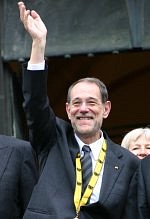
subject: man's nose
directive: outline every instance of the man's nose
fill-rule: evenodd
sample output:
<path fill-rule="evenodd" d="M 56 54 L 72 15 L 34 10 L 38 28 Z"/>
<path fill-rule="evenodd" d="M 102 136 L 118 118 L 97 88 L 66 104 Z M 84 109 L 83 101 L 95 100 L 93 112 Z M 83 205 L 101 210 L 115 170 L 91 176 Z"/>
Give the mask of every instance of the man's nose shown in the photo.
<path fill-rule="evenodd" d="M 82 102 L 80 106 L 80 111 L 88 111 L 88 107 L 86 103 L 87 102 Z"/>

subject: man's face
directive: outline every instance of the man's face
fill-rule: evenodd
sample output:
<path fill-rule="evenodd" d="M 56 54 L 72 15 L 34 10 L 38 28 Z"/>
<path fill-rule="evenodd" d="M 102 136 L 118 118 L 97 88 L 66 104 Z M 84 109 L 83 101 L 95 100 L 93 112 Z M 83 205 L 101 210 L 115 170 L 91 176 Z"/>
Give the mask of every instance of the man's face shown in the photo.
<path fill-rule="evenodd" d="M 70 103 L 66 103 L 66 109 L 68 116 L 75 131 L 75 132 L 80 138 L 85 137 L 96 137 L 95 141 L 99 135 L 103 120 L 103 118 L 107 118 L 109 114 L 111 106 L 109 101 L 105 102 L 107 103 L 102 103 L 99 87 L 94 83 L 84 82 L 80 82 L 74 86 L 71 92 Z"/>

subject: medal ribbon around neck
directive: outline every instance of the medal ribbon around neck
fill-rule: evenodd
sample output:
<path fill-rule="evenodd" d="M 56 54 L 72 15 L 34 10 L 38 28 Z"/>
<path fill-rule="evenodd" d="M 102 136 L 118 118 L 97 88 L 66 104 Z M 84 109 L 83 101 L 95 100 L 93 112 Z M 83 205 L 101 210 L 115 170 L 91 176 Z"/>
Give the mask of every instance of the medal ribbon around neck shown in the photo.
<path fill-rule="evenodd" d="M 81 198 L 82 186 L 82 171 L 80 158 L 80 154 L 79 153 L 76 159 L 76 184 L 74 196 L 74 202 L 76 210 L 76 217 L 74 218 L 78 218 L 79 213 L 80 209 L 80 207 L 86 205 L 87 202 L 90 197 L 95 186 L 99 177 L 105 159 L 107 147 L 106 141 L 104 139 L 103 143 L 102 148 L 100 151 L 98 159 L 96 163 L 94 171 L 88 184 L 82 197 Z"/>

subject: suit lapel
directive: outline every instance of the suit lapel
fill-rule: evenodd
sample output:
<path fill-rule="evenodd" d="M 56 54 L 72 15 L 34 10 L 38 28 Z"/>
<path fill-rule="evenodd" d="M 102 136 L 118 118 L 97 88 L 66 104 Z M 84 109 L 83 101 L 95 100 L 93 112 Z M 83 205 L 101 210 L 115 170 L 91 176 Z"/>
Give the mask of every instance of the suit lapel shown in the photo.
<path fill-rule="evenodd" d="M 76 163 L 75 165 L 75 163 L 76 157 L 79 152 L 79 147 L 77 142 L 74 136 L 74 133 L 71 127 L 68 140 L 68 146 L 66 147 L 60 147 L 61 152 L 63 156 L 64 163 L 66 167 L 66 171 L 68 172 L 68 177 L 71 181 L 72 187 L 74 190 L 76 181 L 75 168 Z M 68 149 L 69 147 L 69 151 Z"/>
<path fill-rule="evenodd" d="M 8 147 L 1 147 L 0 150 L 0 181 L 2 177 L 4 172 L 9 159 L 10 155 L 12 152 L 12 148 Z"/>
<path fill-rule="evenodd" d="M 100 196 L 100 200 L 101 202 L 105 202 L 105 201 L 109 195 L 112 190 L 113 187 L 120 173 L 121 172 L 124 165 L 120 162 L 121 160 L 120 158 L 123 156 L 121 152 L 116 151 L 116 145 L 111 144 L 113 143 L 108 143 L 107 147 L 106 160 L 105 158 L 104 171 L 103 176 L 101 189 Z"/>

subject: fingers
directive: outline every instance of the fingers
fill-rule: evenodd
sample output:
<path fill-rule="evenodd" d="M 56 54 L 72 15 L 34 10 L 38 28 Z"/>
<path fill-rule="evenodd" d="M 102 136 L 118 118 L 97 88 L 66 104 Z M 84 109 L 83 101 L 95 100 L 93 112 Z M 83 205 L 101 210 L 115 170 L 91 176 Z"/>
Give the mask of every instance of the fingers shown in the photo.
<path fill-rule="evenodd" d="M 32 10 L 26 10 L 26 7 L 24 3 L 22 2 L 18 2 L 18 5 L 20 13 L 20 19 L 22 22 L 25 28 L 32 38 L 33 39 L 39 39 L 44 38 L 45 41 L 45 37 L 47 33 L 47 30 L 44 24 L 39 15 L 36 11 Z"/>
<path fill-rule="evenodd" d="M 32 15 L 33 19 L 40 18 L 40 17 L 36 11 L 32 10 L 31 13 L 31 17 Z"/>
<path fill-rule="evenodd" d="M 23 23 L 26 21 L 29 15 L 33 17 L 33 19 L 39 18 L 40 17 L 36 11 L 32 10 L 33 11 L 27 10 L 26 9 L 25 4 L 22 2 L 18 2 L 18 5 L 20 13 L 20 18 Z"/>
<path fill-rule="evenodd" d="M 23 2 L 18 2 L 18 5 L 20 13 L 20 18 L 23 23 L 24 21 L 26 10 L 26 8 Z"/>
<path fill-rule="evenodd" d="M 20 13 L 20 19 L 24 25 L 25 28 L 28 29 L 28 19 L 30 15 L 30 10 L 26 10 L 25 4 L 22 2 L 18 2 L 18 5 Z"/>
<path fill-rule="evenodd" d="M 20 17 L 22 18 L 21 14 L 22 16 L 24 12 L 25 12 L 26 8 L 23 2 L 18 2 L 18 5 L 20 13 Z"/>

